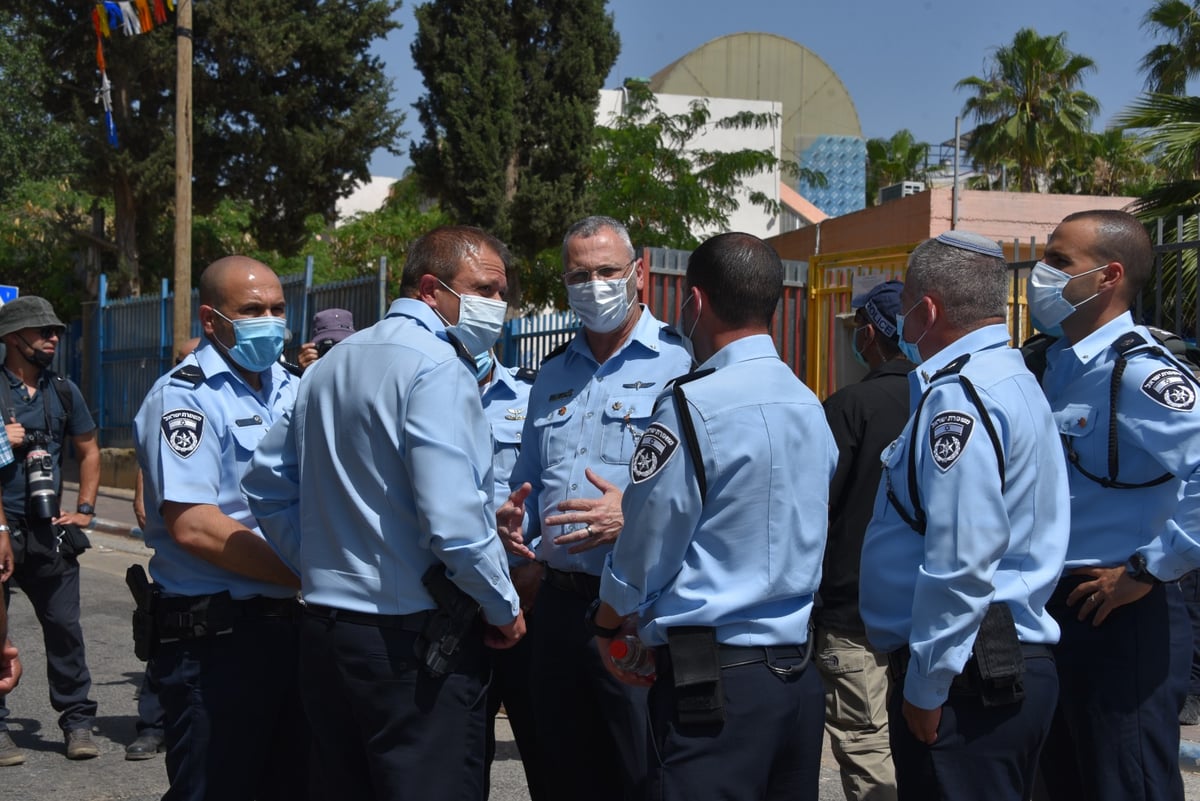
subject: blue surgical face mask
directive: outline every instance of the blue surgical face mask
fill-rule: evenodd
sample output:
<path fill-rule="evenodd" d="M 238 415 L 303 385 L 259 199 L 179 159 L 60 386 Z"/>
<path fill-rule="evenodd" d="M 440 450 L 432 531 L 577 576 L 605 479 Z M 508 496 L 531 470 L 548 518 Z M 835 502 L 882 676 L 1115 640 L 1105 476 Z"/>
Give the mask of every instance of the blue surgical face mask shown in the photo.
<path fill-rule="evenodd" d="M 487 350 L 475 357 L 476 371 L 475 375 L 477 383 L 481 382 L 486 378 L 493 368 L 494 360 L 491 351 Z"/>
<path fill-rule="evenodd" d="M 1027 295 L 1032 323 L 1037 330 L 1052 336 L 1062 336 L 1061 323 L 1082 305 L 1098 296 L 1099 292 L 1074 305 L 1062 296 L 1065 288 L 1070 281 L 1101 270 L 1109 265 L 1104 264 L 1073 276 L 1040 261 L 1035 264 L 1030 275 L 1027 288 Z"/>
<path fill-rule="evenodd" d="M 447 332 L 452 333 L 471 355 L 477 357 L 489 351 L 499 338 L 502 331 L 508 305 L 504 301 L 491 299 L 473 295 L 460 295 L 439 279 L 440 284 L 460 299 L 459 321 L 453 325 L 447 324 Z M 444 323 L 446 318 L 438 312 Z"/>
<path fill-rule="evenodd" d="M 596 333 L 609 333 L 619 328 L 628 317 L 636 299 L 637 288 L 635 278 L 636 270 L 632 270 L 626 277 L 608 280 L 599 279 L 580 284 L 567 284 L 568 303 L 586 329 Z"/>
<path fill-rule="evenodd" d="M 287 329 L 285 318 L 273 316 L 264 316 L 234 319 L 230 319 L 214 307 L 213 312 L 232 325 L 236 342 L 233 347 L 227 347 L 217 340 L 236 364 L 249 372 L 260 373 L 269 369 L 279 358 L 283 350 Z"/>
<path fill-rule="evenodd" d="M 904 335 L 906 316 L 924 300 L 923 296 L 904 313 L 897 314 L 896 321 L 898 336 L 898 347 L 903 355 L 914 364 L 920 365 L 923 360 L 918 346 L 928 332 L 928 328 L 914 343 L 907 342 Z"/>
<path fill-rule="evenodd" d="M 852 350 L 855 361 L 863 367 L 869 369 L 869 365 L 858 345 L 858 336 L 861 331 L 865 330 L 866 326 L 864 325 L 855 328 L 852 334 Z"/>

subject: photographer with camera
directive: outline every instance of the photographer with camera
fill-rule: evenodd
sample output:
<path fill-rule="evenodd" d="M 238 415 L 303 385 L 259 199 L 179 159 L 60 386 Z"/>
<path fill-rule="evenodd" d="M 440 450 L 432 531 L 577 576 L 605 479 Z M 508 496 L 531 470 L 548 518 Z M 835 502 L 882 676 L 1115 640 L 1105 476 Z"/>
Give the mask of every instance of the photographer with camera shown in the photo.
<path fill-rule="evenodd" d="M 298 357 L 299 367 L 303 370 L 327 353 L 335 345 L 355 332 L 352 313 L 343 309 L 330 308 L 318 312 L 314 315 L 312 323 L 312 341 L 302 344 Z"/>
<path fill-rule="evenodd" d="M 76 556 L 89 546 L 81 528 L 91 526 L 99 483 L 100 454 L 93 420 L 78 386 L 50 370 L 63 325 L 46 299 L 24 295 L 0 307 L 0 338 L 7 348 L 0 383 L 0 406 L 15 459 L 0 470 L 0 487 L 14 555 L 14 577 L 36 611 L 45 638 L 50 698 L 65 737 L 67 759 L 88 759 L 100 753 L 90 734 L 98 705 L 88 697 L 91 684 L 80 623 L 80 572 Z M 69 437 L 79 461 L 79 493 L 75 512 L 60 509 L 63 451 Z M 7 733 L 8 708 L 0 701 L 0 765 L 18 765 L 26 758 Z"/>

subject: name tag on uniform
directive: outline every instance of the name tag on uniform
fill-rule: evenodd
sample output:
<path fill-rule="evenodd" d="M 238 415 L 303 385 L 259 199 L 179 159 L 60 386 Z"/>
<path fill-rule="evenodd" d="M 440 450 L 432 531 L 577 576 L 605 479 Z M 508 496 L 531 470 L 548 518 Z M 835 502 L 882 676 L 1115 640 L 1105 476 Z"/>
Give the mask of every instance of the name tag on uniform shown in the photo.
<path fill-rule="evenodd" d="M 569 390 L 554 394 L 549 397 L 549 402 L 553 402 L 561 399 L 570 398 L 573 394 L 573 390 Z"/>
<path fill-rule="evenodd" d="M 239 427 L 243 427 L 257 425 L 262 425 L 263 419 L 257 414 L 251 417 L 239 419 L 235 420 L 235 425 Z"/>

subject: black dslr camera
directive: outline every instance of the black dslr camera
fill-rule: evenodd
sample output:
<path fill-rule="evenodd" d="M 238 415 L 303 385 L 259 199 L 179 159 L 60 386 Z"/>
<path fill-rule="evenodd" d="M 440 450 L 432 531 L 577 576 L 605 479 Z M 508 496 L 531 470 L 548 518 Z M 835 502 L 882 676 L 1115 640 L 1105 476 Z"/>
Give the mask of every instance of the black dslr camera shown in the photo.
<path fill-rule="evenodd" d="M 59 516 L 59 502 L 55 487 L 55 469 L 54 460 L 48 449 L 51 437 L 44 430 L 26 431 L 27 452 L 24 463 L 26 483 L 27 515 L 32 518 L 49 520 Z"/>
<path fill-rule="evenodd" d="M 322 357 L 326 355 L 332 347 L 336 344 L 334 340 L 330 339 L 323 339 L 316 343 L 317 345 L 317 349 L 318 357 Z"/>

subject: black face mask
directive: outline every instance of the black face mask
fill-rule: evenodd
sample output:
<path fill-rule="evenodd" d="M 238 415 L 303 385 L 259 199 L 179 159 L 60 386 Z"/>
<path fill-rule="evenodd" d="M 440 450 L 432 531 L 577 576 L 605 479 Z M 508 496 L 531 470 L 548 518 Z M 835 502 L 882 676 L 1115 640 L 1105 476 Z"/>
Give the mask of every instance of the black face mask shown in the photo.
<path fill-rule="evenodd" d="M 50 367 L 54 357 L 53 354 L 48 354 L 41 350 L 32 347 L 23 337 L 18 334 L 18 338 L 20 338 L 22 343 L 31 350 L 32 355 L 27 355 L 21 353 L 22 357 L 32 364 L 43 369 Z"/>

